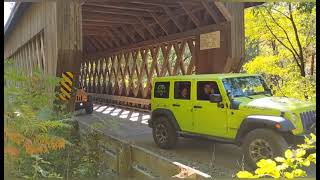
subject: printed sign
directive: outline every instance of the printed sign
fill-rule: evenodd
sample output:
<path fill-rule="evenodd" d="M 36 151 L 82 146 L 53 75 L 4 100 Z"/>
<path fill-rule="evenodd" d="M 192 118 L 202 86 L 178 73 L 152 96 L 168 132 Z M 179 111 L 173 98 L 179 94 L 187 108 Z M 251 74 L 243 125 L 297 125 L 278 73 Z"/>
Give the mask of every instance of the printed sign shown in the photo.
<path fill-rule="evenodd" d="M 203 34 L 200 35 L 200 50 L 211 49 L 216 48 L 220 48 L 220 31 L 214 31 L 216 32 L 212 32 Z"/>

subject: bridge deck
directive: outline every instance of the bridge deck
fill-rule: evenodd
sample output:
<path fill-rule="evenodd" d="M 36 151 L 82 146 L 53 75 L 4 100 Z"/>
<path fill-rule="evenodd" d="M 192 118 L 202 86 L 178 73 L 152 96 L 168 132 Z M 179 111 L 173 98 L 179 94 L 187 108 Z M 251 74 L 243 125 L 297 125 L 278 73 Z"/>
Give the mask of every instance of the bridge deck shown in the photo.
<path fill-rule="evenodd" d="M 90 115 L 87 115 L 83 112 L 77 112 L 76 119 L 86 124 L 98 127 L 106 133 L 126 140 L 151 151 L 166 157 L 167 158 L 179 162 L 215 177 L 230 177 L 240 170 L 242 165 L 242 154 L 240 148 L 234 145 L 228 144 L 223 144 L 211 141 L 180 138 L 176 147 L 171 150 L 164 150 L 157 147 L 154 142 L 152 136 L 152 129 L 148 127 L 147 122 L 150 117 L 150 113 L 136 110 L 130 110 L 118 107 L 108 105 L 96 104 L 94 106 L 94 113 Z M 308 173 L 311 177 L 316 177 L 316 169 L 314 165 Z"/>
<path fill-rule="evenodd" d="M 101 128 L 105 133 L 124 139 L 168 158 L 174 161 L 180 162 L 184 164 L 209 174 L 214 177 L 229 177 L 236 173 L 240 168 L 242 155 L 240 150 L 237 146 L 217 143 L 201 140 L 188 139 L 184 138 L 180 138 L 176 147 L 171 150 L 163 150 L 158 148 L 155 144 L 152 137 L 152 129 L 147 126 L 147 121 L 150 117 L 149 113 L 135 110 L 129 110 L 113 106 L 96 104 L 94 107 L 94 113 L 90 115 L 87 115 L 83 112 L 79 112 L 77 116 L 76 115 L 77 120 L 90 125 Z M 215 152 L 213 154 L 213 148 L 215 148 Z"/>

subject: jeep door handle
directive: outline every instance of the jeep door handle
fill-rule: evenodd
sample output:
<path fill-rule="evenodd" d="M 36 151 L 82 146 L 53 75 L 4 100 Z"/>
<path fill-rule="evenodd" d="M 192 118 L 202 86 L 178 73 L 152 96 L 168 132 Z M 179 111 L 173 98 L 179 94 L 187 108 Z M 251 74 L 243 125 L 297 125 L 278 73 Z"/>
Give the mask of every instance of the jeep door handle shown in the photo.
<path fill-rule="evenodd" d="M 195 108 L 202 108 L 202 106 L 192 106 Z"/>
<path fill-rule="evenodd" d="M 180 107 L 180 105 L 178 104 L 172 104 L 172 106 Z"/>

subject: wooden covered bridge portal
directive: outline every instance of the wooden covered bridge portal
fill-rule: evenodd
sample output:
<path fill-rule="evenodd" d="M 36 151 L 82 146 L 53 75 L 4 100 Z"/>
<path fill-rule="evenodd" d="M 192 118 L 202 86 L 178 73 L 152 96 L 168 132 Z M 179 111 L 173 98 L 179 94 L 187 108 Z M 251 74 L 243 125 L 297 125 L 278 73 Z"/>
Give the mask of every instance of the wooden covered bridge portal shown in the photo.
<path fill-rule="evenodd" d="M 244 57 L 244 9 L 260 3 L 230 3 L 211 0 L 30 0 L 17 2 L 5 27 L 4 48 L 4 59 L 11 58 L 16 67 L 23 69 L 29 76 L 35 67 L 40 69 L 46 74 L 61 76 L 62 72 L 70 71 L 74 73 L 77 81 L 81 82 L 94 97 L 98 101 L 105 101 L 125 105 L 144 107 L 149 105 L 151 83 L 152 77 L 158 76 L 229 72 L 238 70 Z"/>

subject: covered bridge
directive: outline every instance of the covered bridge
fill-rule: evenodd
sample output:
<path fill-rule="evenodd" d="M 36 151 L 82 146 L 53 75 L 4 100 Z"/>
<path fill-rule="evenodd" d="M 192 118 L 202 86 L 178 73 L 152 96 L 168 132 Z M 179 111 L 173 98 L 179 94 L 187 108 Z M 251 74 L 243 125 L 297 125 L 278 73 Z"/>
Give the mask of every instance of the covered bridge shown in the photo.
<path fill-rule="evenodd" d="M 23 69 L 29 76 L 35 68 L 41 69 L 44 74 L 61 76 L 62 72 L 74 72 L 77 81 L 81 82 L 96 99 L 105 100 L 126 105 L 147 105 L 150 97 L 151 81 L 153 76 L 158 76 L 229 72 L 238 70 L 244 57 L 244 9 L 262 3 L 245 3 L 241 2 L 233 3 L 210 0 L 31 0 L 27 2 L 17 2 L 5 27 L 4 46 L 4 59 L 11 58 L 16 67 Z"/>

